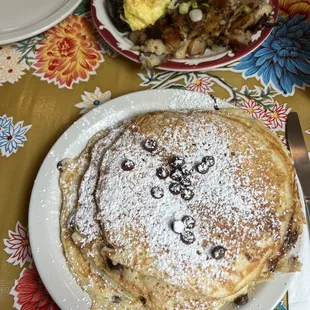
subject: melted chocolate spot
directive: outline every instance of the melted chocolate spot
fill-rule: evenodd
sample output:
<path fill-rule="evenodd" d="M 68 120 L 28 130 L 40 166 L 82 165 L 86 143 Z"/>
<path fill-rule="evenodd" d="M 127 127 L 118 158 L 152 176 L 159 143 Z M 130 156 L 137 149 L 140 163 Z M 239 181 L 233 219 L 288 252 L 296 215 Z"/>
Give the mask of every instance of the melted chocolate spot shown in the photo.
<path fill-rule="evenodd" d="M 162 167 L 160 167 L 156 169 L 156 173 L 157 177 L 161 179 L 165 179 L 169 176 L 169 172 L 166 168 Z"/>
<path fill-rule="evenodd" d="M 181 156 L 176 156 L 172 157 L 172 158 L 170 162 L 170 165 L 175 168 L 179 168 L 183 165 L 185 164 L 184 158 Z"/>
<path fill-rule="evenodd" d="M 250 254 L 246 253 L 245 254 L 245 255 L 248 261 L 252 262 L 253 260 L 252 256 Z"/>
<path fill-rule="evenodd" d="M 187 229 L 193 229 L 195 227 L 196 223 L 195 219 L 193 217 L 189 216 L 184 216 L 182 219 L 182 221 Z"/>
<path fill-rule="evenodd" d="M 174 195 L 179 195 L 181 192 L 181 185 L 177 183 L 171 183 L 169 186 L 169 188 L 170 192 Z"/>
<path fill-rule="evenodd" d="M 123 270 L 123 266 L 120 264 L 113 264 L 112 260 L 110 258 L 106 258 L 106 262 L 108 267 L 111 271 L 118 271 Z"/>
<path fill-rule="evenodd" d="M 191 230 L 187 229 L 185 229 L 182 233 L 180 237 L 182 242 L 189 245 L 190 244 L 194 243 L 196 239 L 195 238 L 194 234 Z"/>
<path fill-rule="evenodd" d="M 119 296 L 115 295 L 113 295 L 112 298 L 112 302 L 115 303 L 120 303 L 122 300 Z"/>
<path fill-rule="evenodd" d="M 268 268 L 271 272 L 275 272 L 278 262 L 278 258 L 273 259 L 269 260 L 268 264 Z"/>
<path fill-rule="evenodd" d="M 125 171 L 130 171 L 134 169 L 135 165 L 135 164 L 132 160 L 128 159 L 127 159 L 123 161 L 121 165 L 121 168 Z"/>
<path fill-rule="evenodd" d="M 146 306 L 147 300 L 144 296 L 140 296 L 139 299 L 144 306 L 145 304 Z"/>
<path fill-rule="evenodd" d="M 147 151 L 149 152 L 153 152 L 153 151 L 157 150 L 158 146 L 158 144 L 156 140 L 152 139 L 146 139 L 142 144 L 143 148 Z"/>
<path fill-rule="evenodd" d="M 244 305 L 248 303 L 249 299 L 248 300 L 248 296 L 249 295 L 246 294 L 242 295 L 238 297 L 234 300 L 234 303 L 237 305 Z"/>
<path fill-rule="evenodd" d="M 298 239 L 298 232 L 294 230 L 289 229 L 287 234 L 285 242 L 283 246 L 284 247 L 284 251 L 287 252 L 292 249 L 295 245 Z"/>
<path fill-rule="evenodd" d="M 194 197 L 194 193 L 193 190 L 192 190 L 189 188 L 183 188 L 181 191 L 181 197 L 185 200 L 189 201 L 190 200 Z"/>
<path fill-rule="evenodd" d="M 217 247 L 214 247 L 211 254 L 214 259 L 218 260 L 224 257 L 226 252 L 226 249 L 224 247 L 220 246 L 215 246 Z"/>
<path fill-rule="evenodd" d="M 151 190 L 151 194 L 153 198 L 158 199 L 162 198 L 164 196 L 164 192 L 163 189 L 157 186 L 158 187 L 153 187 Z"/>

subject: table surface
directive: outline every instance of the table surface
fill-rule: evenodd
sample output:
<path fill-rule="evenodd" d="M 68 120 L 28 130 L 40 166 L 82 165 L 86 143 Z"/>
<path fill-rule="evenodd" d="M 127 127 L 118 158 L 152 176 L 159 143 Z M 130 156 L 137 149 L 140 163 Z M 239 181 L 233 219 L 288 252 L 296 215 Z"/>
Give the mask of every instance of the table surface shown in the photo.
<path fill-rule="evenodd" d="M 234 64 L 207 72 L 197 72 L 185 73 L 181 72 L 149 71 L 117 54 L 99 37 L 92 23 L 89 11 L 89 2 L 85 0 L 74 13 L 58 25 L 45 33 L 24 41 L 12 45 L 0 46 L 0 229 L 3 244 L 0 253 L 0 309 L 58 309 L 41 282 L 34 264 L 29 243 L 27 225 L 29 200 L 33 184 L 40 165 L 51 147 L 63 132 L 75 121 L 90 110 L 114 97 L 145 89 L 170 88 L 177 88 L 213 94 L 225 99 L 245 110 L 254 117 L 260 119 L 285 142 L 285 125 L 287 116 L 290 111 L 298 111 L 308 149 L 310 149 L 310 94 L 308 86 L 310 82 L 310 1 L 288 0 L 280 0 L 280 14 L 278 24 L 264 44 L 251 54 Z M 287 294 L 277 308 L 287 309 Z"/>

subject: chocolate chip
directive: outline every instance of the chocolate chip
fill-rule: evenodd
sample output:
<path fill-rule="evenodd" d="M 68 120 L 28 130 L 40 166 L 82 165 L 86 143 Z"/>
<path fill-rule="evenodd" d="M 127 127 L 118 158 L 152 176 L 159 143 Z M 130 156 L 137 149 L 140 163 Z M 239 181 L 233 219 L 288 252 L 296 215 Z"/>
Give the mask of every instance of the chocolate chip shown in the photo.
<path fill-rule="evenodd" d="M 157 177 L 161 179 L 165 179 L 169 176 L 169 172 L 166 168 L 162 167 L 160 167 L 156 169 L 156 173 Z"/>
<path fill-rule="evenodd" d="M 249 295 L 246 294 L 242 295 L 238 297 L 234 300 L 234 303 L 237 305 L 244 305 L 248 303 L 249 299 L 248 300 L 248 296 Z"/>
<path fill-rule="evenodd" d="M 196 239 L 195 238 L 194 234 L 191 230 L 187 229 L 185 229 L 182 233 L 180 237 L 182 242 L 186 244 L 190 244 L 194 243 Z"/>
<path fill-rule="evenodd" d="M 121 167 L 124 171 L 130 171 L 134 169 L 135 165 L 135 164 L 132 160 L 128 159 L 126 159 L 122 162 Z"/>
<path fill-rule="evenodd" d="M 149 152 L 153 152 L 153 151 L 157 150 L 158 146 L 158 144 L 156 140 L 152 139 L 145 139 L 147 140 L 143 141 L 142 145 L 145 150 Z"/>
<path fill-rule="evenodd" d="M 173 169 L 170 174 L 170 178 L 175 181 L 180 182 L 182 178 L 182 174 L 180 170 Z"/>
<path fill-rule="evenodd" d="M 215 162 L 215 160 L 213 156 L 205 156 L 202 160 L 202 162 L 204 162 L 210 167 L 214 166 Z"/>
<path fill-rule="evenodd" d="M 147 299 L 143 296 L 140 296 L 139 299 L 144 306 L 147 302 Z"/>
<path fill-rule="evenodd" d="M 184 222 L 185 227 L 189 229 L 193 229 L 195 227 L 196 223 L 193 217 L 189 216 L 184 216 L 182 219 L 183 224 Z"/>
<path fill-rule="evenodd" d="M 180 234 L 184 231 L 185 226 L 183 222 L 184 221 L 179 221 L 177 220 L 172 223 L 172 228 L 175 233 Z"/>
<path fill-rule="evenodd" d="M 292 248 L 294 247 L 298 239 L 298 232 L 293 230 L 289 229 L 287 233 L 287 237 L 286 235 L 285 240 L 283 247 L 286 252 L 287 252 Z"/>
<path fill-rule="evenodd" d="M 248 261 L 252 262 L 253 261 L 253 257 L 248 253 L 245 253 L 245 257 L 246 257 Z"/>
<path fill-rule="evenodd" d="M 268 265 L 269 270 L 272 272 L 273 272 L 275 271 L 278 264 L 278 258 L 273 259 L 269 260 Z"/>
<path fill-rule="evenodd" d="M 191 181 L 188 177 L 184 177 L 180 180 L 180 184 L 184 187 L 190 187 L 192 185 Z"/>
<path fill-rule="evenodd" d="M 172 157 L 172 158 L 170 162 L 170 165 L 175 168 L 179 168 L 183 165 L 184 165 L 185 162 L 183 157 L 181 156 L 176 156 Z"/>
<path fill-rule="evenodd" d="M 67 228 L 72 231 L 76 230 L 75 229 L 76 219 L 75 215 L 76 217 L 76 213 L 73 209 L 69 215 L 67 219 Z"/>
<path fill-rule="evenodd" d="M 181 185 L 177 183 L 171 183 L 169 186 L 169 188 L 170 192 L 174 195 L 176 195 L 180 194 L 181 190 Z"/>
<path fill-rule="evenodd" d="M 63 163 L 63 161 L 61 161 L 57 163 L 57 170 L 61 172 L 63 172 L 64 168 Z"/>
<path fill-rule="evenodd" d="M 188 164 L 185 164 L 180 167 L 182 174 L 188 176 L 192 174 L 194 170 L 193 169 L 192 165 Z"/>
<path fill-rule="evenodd" d="M 164 190 L 161 188 L 157 186 L 155 188 L 154 186 L 151 190 L 151 194 L 153 198 L 158 199 L 162 198 L 164 195 Z"/>
<path fill-rule="evenodd" d="M 118 271 L 123 270 L 123 266 L 120 264 L 114 264 L 110 258 L 106 258 L 106 262 L 109 269 L 113 271 Z"/>
<path fill-rule="evenodd" d="M 115 295 L 113 295 L 112 298 L 112 302 L 115 303 L 120 303 L 122 300 L 119 296 Z"/>
<path fill-rule="evenodd" d="M 211 254 L 214 259 L 218 260 L 224 257 L 226 252 L 226 249 L 224 247 L 220 246 L 215 246 L 217 247 L 214 247 Z"/>
<path fill-rule="evenodd" d="M 204 162 L 200 162 L 202 163 L 198 163 L 196 166 L 196 169 L 198 173 L 202 174 L 206 174 L 208 172 L 209 168 L 208 164 Z"/>
<path fill-rule="evenodd" d="M 187 201 L 192 199 L 194 197 L 194 193 L 192 189 L 188 188 L 183 188 L 181 191 L 181 196 L 184 200 L 188 200 Z"/>

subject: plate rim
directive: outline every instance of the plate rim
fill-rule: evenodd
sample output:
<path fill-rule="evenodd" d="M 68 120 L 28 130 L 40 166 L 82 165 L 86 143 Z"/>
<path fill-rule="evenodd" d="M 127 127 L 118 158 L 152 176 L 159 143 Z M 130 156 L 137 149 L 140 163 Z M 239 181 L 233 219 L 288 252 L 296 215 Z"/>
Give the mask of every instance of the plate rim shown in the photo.
<path fill-rule="evenodd" d="M 35 228 L 35 217 L 37 208 L 39 208 L 41 201 L 39 201 L 39 193 L 46 190 L 39 181 L 46 178 L 46 172 L 56 168 L 55 162 L 53 169 L 51 164 L 55 159 L 49 156 L 50 154 L 59 153 L 65 154 L 69 149 L 62 145 L 63 140 L 67 140 L 67 135 L 73 135 L 75 136 L 82 135 L 79 126 L 83 127 L 83 123 L 88 122 L 93 122 L 89 127 L 95 126 L 99 122 L 105 125 L 101 126 L 109 126 L 101 115 L 118 105 L 117 115 L 120 114 L 117 118 L 119 120 L 128 118 L 128 115 L 122 115 L 123 109 L 121 109 L 122 103 L 131 99 L 130 97 L 140 96 L 143 101 L 146 96 L 151 96 L 154 102 L 154 96 L 162 95 L 168 99 L 172 97 L 177 93 L 189 94 L 190 92 L 186 90 L 166 89 L 158 89 L 156 90 L 144 90 L 135 92 L 115 98 L 104 104 L 97 107 L 81 117 L 76 121 L 66 130 L 60 136 L 48 152 L 43 161 L 36 176 L 32 190 L 30 199 L 28 215 L 28 227 L 30 244 L 31 246 L 37 243 L 37 235 L 33 232 L 39 228 Z M 64 297 L 56 293 L 55 287 L 52 287 L 49 281 L 50 275 L 45 274 L 46 259 L 51 257 L 46 254 L 44 262 L 38 253 L 42 252 L 37 252 L 32 247 L 33 260 L 42 281 L 44 285 L 53 299 L 61 309 L 67 309 L 67 306 L 64 302 Z M 273 300 L 276 300 L 270 310 L 276 306 L 288 289 L 290 283 L 295 275 L 295 273 L 287 273 L 282 275 L 278 273 L 278 277 L 283 276 L 285 280 L 284 287 L 277 293 L 280 295 Z M 64 284 L 68 288 L 73 295 L 74 293 L 63 279 L 56 276 L 60 283 Z M 84 132 L 88 139 L 94 135 L 86 128 Z M 158 108 L 152 105 L 150 111 L 163 110 L 168 108 Z M 303 235 L 299 237 L 300 243 L 299 247 L 302 251 L 303 245 Z M 134 108 L 134 113 L 140 114 L 145 112 Z M 71 278 L 74 282 L 74 286 L 78 285 L 74 277 L 70 274 Z M 58 173 L 51 177 L 56 178 L 58 185 L 59 177 Z M 124 110 L 130 112 L 129 103 Z M 67 264 L 65 265 L 66 272 L 70 272 Z M 81 150 L 75 151 L 75 156 L 79 154 Z M 203 94 L 193 92 L 193 94 L 204 96 Z M 83 295 L 87 298 L 88 294 L 83 291 Z M 60 232 L 57 232 L 60 242 Z M 96 116 L 101 119 L 93 120 Z M 62 258 L 66 258 L 62 252 Z M 57 206 L 60 211 L 61 205 Z M 96 129 L 96 133 L 101 129 Z M 60 212 L 57 219 L 59 221 Z M 70 308 L 75 306 L 70 304 Z M 57 184 L 59 192 L 61 191 Z M 82 149 L 86 146 L 83 144 Z M 78 139 L 76 137 L 75 144 Z M 106 118 L 109 116 L 106 113 Z"/>
<path fill-rule="evenodd" d="M 209 70 L 221 67 L 232 63 L 237 61 L 255 51 L 258 47 L 262 45 L 269 36 L 274 29 L 271 27 L 265 27 L 262 31 L 260 37 L 255 41 L 250 44 L 251 48 L 250 49 L 246 48 L 236 52 L 235 56 L 230 57 L 225 55 L 221 58 L 215 60 L 209 61 L 204 61 L 198 64 L 190 64 L 183 62 L 168 61 L 161 65 L 156 67 L 156 69 L 174 71 L 180 71 L 187 72 L 196 71 Z M 100 35 L 112 48 L 125 57 L 137 63 L 140 63 L 138 55 L 129 50 L 124 50 L 119 47 L 117 43 L 118 43 L 113 34 L 108 30 L 106 28 L 100 29 L 101 23 L 97 17 L 96 10 L 94 2 L 99 0 L 91 0 L 91 13 L 94 24 L 97 30 Z M 269 3 L 273 4 L 275 8 L 274 13 L 275 20 L 277 20 L 279 16 L 279 0 L 269 0 Z"/>
<path fill-rule="evenodd" d="M 10 31 L 2 34 L 0 32 L 0 45 L 2 45 L 19 42 L 19 41 L 24 40 L 44 32 L 51 28 L 63 20 L 74 11 L 83 0 L 69 0 L 56 11 L 47 17 L 39 21 L 38 23 L 29 25 L 26 28 L 18 29 L 14 31 Z"/>

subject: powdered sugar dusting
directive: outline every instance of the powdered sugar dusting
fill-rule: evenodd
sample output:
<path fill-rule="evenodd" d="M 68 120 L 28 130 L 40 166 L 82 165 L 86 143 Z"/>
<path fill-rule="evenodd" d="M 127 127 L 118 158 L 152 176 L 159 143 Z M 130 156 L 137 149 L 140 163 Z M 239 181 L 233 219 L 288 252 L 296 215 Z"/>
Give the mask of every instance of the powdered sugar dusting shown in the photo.
<path fill-rule="evenodd" d="M 232 154 L 232 148 L 236 149 L 236 145 L 241 142 L 242 132 L 231 132 L 225 123 L 215 119 L 206 124 L 198 112 L 187 116 L 191 128 L 176 125 L 167 118 L 161 137 L 150 135 L 159 142 L 161 151 L 156 154 L 147 153 L 140 145 L 146 137 L 137 132 L 126 131 L 113 148 L 107 151 L 103 159 L 96 197 L 99 209 L 99 218 L 103 222 L 109 241 L 117 248 L 119 254 L 124 253 L 121 263 L 139 269 L 143 268 L 143 258 L 151 260 L 147 274 L 160 275 L 170 283 L 185 287 L 191 286 L 193 281 L 197 281 L 197 287 L 207 294 L 211 283 L 217 284 L 228 280 L 235 267 L 234 263 L 245 246 L 244 241 L 247 240 L 249 247 L 257 241 L 267 238 L 264 232 L 276 239 L 278 235 L 277 227 L 279 223 L 277 216 L 272 212 L 274 202 L 263 198 L 273 194 L 278 190 L 259 178 L 250 168 L 251 161 L 259 150 L 258 145 L 254 143 L 245 154 Z M 170 178 L 163 180 L 156 177 L 156 168 L 163 166 L 168 167 L 167 156 L 172 154 L 184 156 L 187 163 L 194 166 L 206 155 L 214 156 L 215 164 L 205 176 L 195 172 L 192 176 L 193 189 L 195 194 L 192 200 L 186 201 L 179 196 L 172 195 L 169 191 Z M 171 221 L 180 220 L 185 215 L 191 215 L 196 221 L 196 226 L 193 230 L 197 241 L 190 245 L 182 243 L 179 236 L 170 227 Z M 218 261 L 211 258 L 210 253 L 215 245 L 221 245 L 228 249 L 224 258 Z M 135 169 L 125 172 L 121 170 L 121 163 L 125 158 L 135 161 Z M 150 193 L 152 187 L 163 188 L 164 196 L 155 200 Z M 250 174 L 255 180 L 256 188 L 248 185 Z M 248 173 L 246 177 L 239 172 L 245 169 Z M 268 169 L 267 162 L 262 169 Z M 255 230 L 249 221 L 256 225 Z M 233 146 L 232 139 L 236 140 Z"/>
<path fill-rule="evenodd" d="M 112 145 L 129 124 L 128 120 L 117 127 L 111 128 L 105 137 L 101 139 L 97 142 L 92 150 L 91 157 L 91 161 L 89 166 L 83 177 L 79 190 L 78 208 L 77 209 L 75 219 L 77 230 L 87 238 L 85 242 L 90 242 L 100 235 L 101 230 L 99 224 L 96 219 L 97 208 L 94 196 L 93 196 L 95 189 L 98 177 L 99 170 L 99 166 L 101 162 L 102 157 L 107 149 Z"/>

